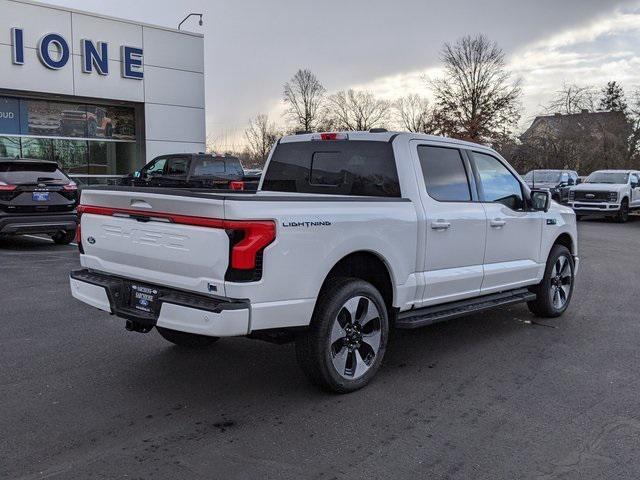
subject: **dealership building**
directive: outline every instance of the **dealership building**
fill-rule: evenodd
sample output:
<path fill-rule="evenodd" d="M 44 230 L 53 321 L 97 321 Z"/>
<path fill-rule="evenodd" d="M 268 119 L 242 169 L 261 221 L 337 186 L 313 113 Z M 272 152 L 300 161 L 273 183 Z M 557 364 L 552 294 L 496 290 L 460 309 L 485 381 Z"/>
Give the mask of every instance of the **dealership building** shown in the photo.
<path fill-rule="evenodd" d="M 149 25 L 23 0 L 0 0 L 0 157 L 18 157 L 55 160 L 80 183 L 104 183 L 135 170 L 154 157 L 162 154 L 203 151 L 205 146 L 204 38 L 199 34 Z"/>

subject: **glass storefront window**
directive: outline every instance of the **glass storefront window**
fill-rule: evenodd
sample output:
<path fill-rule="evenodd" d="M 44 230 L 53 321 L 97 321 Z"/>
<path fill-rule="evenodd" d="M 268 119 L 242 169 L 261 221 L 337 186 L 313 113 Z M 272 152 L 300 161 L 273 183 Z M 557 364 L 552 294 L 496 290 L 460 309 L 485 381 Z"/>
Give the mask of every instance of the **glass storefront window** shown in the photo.
<path fill-rule="evenodd" d="M 18 137 L 4 137 L 0 136 L 0 157 L 11 158 L 21 157 L 21 139 Z"/>
<path fill-rule="evenodd" d="M 107 176 L 126 175 L 136 170 L 139 145 L 136 139 L 136 111 L 134 107 L 121 105 L 113 106 L 0 96 L 0 157 L 17 157 L 57 161 L 64 172 L 77 177 L 82 182 L 98 182 L 109 181 L 105 178 L 90 178 L 86 176 Z"/>
<path fill-rule="evenodd" d="M 109 174 L 120 175 L 125 175 L 130 173 L 136 169 L 136 143 L 89 141 L 88 174 L 95 175 L 105 175 Z"/>
<path fill-rule="evenodd" d="M 27 131 L 22 133 L 30 135 L 45 136 L 82 137 L 87 137 L 87 114 L 86 105 L 82 105 L 67 103 L 36 100 L 20 100 L 27 103 L 26 111 L 28 116 L 27 127 Z"/>
<path fill-rule="evenodd" d="M 103 106 L 87 105 L 87 136 L 90 138 L 97 138 L 127 140 L 135 140 L 135 116 L 134 109 L 126 107 Z"/>
<path fill-rule="evenodd" d="M 21 155 L 23 158 L 41 160 L 54 160 L 53 143 L 52 139 L 31 138 L 22 138 L 22 151 Z"/>
<path fill-rule="evenodd" d="M 53 144 L 54 160 L 58 163 L 63 171 L 69 174 L 84 174 L 88 173 L 87 156 L 87 142 L 83 141 L 64 140 L 54 139 Z"/>

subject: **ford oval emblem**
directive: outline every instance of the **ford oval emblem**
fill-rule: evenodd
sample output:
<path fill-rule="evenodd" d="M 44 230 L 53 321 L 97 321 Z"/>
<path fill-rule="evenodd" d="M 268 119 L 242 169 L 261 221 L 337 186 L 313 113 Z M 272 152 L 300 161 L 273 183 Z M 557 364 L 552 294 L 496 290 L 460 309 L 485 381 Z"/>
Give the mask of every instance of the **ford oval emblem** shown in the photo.
<path fill-rule="evenodd" d="M 95 238 L 90 236 L 90 237 L 87 238 L 88 243 L 93 245 L 93 244 L 97 243 L 96 242 Z"/>

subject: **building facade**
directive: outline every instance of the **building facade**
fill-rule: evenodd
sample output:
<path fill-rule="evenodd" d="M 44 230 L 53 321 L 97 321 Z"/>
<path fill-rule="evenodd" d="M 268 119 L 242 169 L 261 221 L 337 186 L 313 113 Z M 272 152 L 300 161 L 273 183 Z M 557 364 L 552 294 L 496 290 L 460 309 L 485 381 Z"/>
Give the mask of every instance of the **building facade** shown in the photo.
<path fill-rule="evenodd" d="M 204 40 L 202 35 L 102 16 L 24 0 L 0 0 L 0 156 L 55 160 L 80 183 L 104 183 L 115 177 L 132 172 L 149 160 L 161 154 L 205 151 Z"/>

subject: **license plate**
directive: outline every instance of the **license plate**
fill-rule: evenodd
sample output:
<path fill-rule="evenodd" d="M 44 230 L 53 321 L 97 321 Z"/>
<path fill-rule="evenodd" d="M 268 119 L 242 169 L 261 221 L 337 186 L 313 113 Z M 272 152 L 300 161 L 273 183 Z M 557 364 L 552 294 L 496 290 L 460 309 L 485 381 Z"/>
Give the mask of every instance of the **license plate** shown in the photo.
<path fill-rule="evenodd" d="M 40 202 L 49 201 L 49 192 L 33 192 L 32 195 L 32 200 Z"/>
<path fill-rule="evenodd" d="M 137 285 L 131 285 L 130 306 L 138 310 L 148 313 L 153 313 L 157 300 L 158 290 L 148 287 Z"/>

